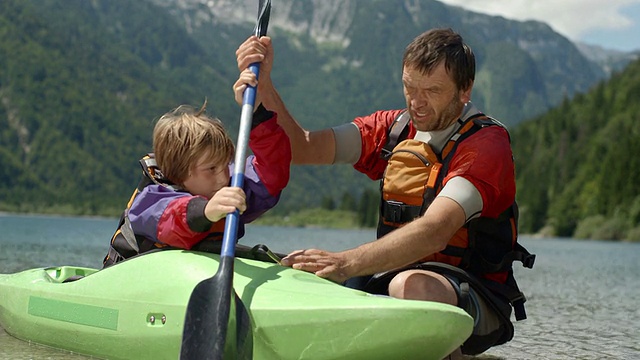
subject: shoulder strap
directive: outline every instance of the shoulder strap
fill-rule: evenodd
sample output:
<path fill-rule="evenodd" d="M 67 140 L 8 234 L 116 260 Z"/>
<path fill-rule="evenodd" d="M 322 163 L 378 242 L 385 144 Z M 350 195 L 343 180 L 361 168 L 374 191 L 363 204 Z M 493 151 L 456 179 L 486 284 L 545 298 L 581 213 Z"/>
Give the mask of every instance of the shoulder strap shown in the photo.
<path fill-rule="evenodd" d="M 159 168 L 155 159 L 154 153 L 149 153 L 145 156 L 139 160 L 140 165 L 143 171 L 143 177 L 140 182 L 138 186 L 138 190 L 141 191 L 146 186 L 153 183 L 167 187 L 176 191 L 182 190 L 177 186 L 164 177 L 163 172 Z"/>
<path fill-rule="evenodd" d="M 457 147 L 462 141 L 481 129 L 487 126 L 497 125 L 506 129 L 503 125 L 496 120 L 480 112 L 477 112 L 464 119 L 459 119 L 460 127 L 456 133 L 454 133 L 442 150 L 442 153 L 438 154 L 442 162 L 442 168 L 438 175 L 437 184 L 438 188 L 440 187 L 444 178 L 449 170 L 449 164 Z"/>
<path fill-rule="evenodd" d="M 407 110 L 405 110 L 398 114 L 398 115 L 391 126 L 388 132 L 387 141 L 381 152 L 381 158 L 388 160 L 393 150 L 399 142 L 407 138 L 409 130 L 408 124 L 410 120 L 410 116 Z"/>

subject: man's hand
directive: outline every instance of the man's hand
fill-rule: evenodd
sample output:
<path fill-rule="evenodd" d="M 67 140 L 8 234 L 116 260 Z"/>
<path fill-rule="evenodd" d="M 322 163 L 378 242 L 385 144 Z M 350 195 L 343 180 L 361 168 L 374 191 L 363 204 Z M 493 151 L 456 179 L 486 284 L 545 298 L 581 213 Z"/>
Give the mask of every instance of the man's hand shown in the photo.
<path fill-rule="evenodd" d="M 264 36 L 258 39 L 255 35 L 253 35 L 240 45 L 236 51 L 237 63 L 239 71 L 241 72 L 248 68 L 253 63 L 260 62 L 260 76 L 270 77 L 274 55 L 271 38 L 267 36 Z"/>
<path fill-rule="evenodd" d="M 348 264 L 347 258 L 343 252 L 339 253 L 334 253 L 326 251 L 314 249 L 309 249 L 305 250 L 297 250 L 291 253 L 281 260 L 282 266 L 289 266 L 295 269 L 302 270 L 313 273 L 320 277 L 329 279 L 336 282 L 341 283 L 345 281 L 350 277 L 347 272 Z"/>

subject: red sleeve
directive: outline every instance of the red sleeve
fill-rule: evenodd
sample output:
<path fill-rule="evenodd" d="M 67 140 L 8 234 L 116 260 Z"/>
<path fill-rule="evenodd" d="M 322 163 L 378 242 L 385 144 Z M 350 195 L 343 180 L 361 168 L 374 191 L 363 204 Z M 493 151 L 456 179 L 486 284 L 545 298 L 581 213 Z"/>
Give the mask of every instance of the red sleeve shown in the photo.
<path fill-rule="evenodd" d="M 387 141 L 389 129 L 395 118 L 404 110 L 392 110 L 388 111 L 379 111 L 364 117 L 358 117 L 354 119 L 353 123 L 359 128 L 362 141 L 361 155 L 359 161 L 353 166 L 356 170 L 367 175 L 370 179 L 377 180 L 381 179 L 387 164 L 387 161 L 380 158 L 380 155 Z M 416 134 L 411 123 L 409 137 L 412 137 Z"/>
<path fill-rule="evenodd" d="M 450 179 L 456 176 L 462 176 L 473 184 L 480 193 L 483 201 L 482 216 L 495 218 L 512 204 L 515 200 L 516 189 L 515 182 L 515 170 L 512 152 L 507 131 L 499 126 L 490 126 L 480 130 L 460 143 L 451 161 L 448 173 L 443 182 L 443 186 Z"/>
<path fill-rule="evenodd" d="M 277 115 L 275 112 L 273 117 L 257 126 L 250 133 L 249 145 L 255 156 L 253 164 L 255 170 L 263 184 L 272 196 L 277 196 L 287 185 L 290 177 L 291 149 L 289 138 L 284 131 L 277 123 Z"/>
<path fill-rule="evenodd" d="M 157 237 L 159 241 L 167 245 L 185 249 L 189 249 L 209 235 L 209 229 L 199 232 L 192 230 L 189 225 L 188 218 L 188 211 L 194 211 L 187 206 L 193 199 L 198 197 L 192 196 L 185 196 L 176 199 L 170 202 L 160 216 L 157 228 Z M 198 215 L 202 217 L 204 213 Z M 203 197 L 199 197 L 205 200 Z"/>

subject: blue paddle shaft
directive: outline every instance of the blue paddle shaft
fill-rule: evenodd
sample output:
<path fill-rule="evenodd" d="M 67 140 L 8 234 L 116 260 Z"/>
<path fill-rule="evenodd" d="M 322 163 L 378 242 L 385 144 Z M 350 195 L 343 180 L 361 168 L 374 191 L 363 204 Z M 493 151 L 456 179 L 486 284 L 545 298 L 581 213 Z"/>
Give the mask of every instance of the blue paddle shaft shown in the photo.
<path fill-rule="evenodd" d="M 191 294 L 186 310 L 180 356 L 180 360 L 222 360 L 227 343 L 235 343 L 235 354 L 227 354 L 241 360 L 251 360 L 253 352 L 251 322 L 247 309 L 233 289 L 234 259 L 240 212 L 236 209 L 231 213 L 227 214 L 222 242 L 220 265 L 215 275 L 198 283 Z M 230 186 L 242 188 L 244 183 L 244 171 L 246 164 L 246 154 L 256 98 L 256 88 L 249 86 L 244 91 L 239 133 L 236 148 L 234 168 Z M 259 0 L 259 17 L 254 31 L 256 36 L 266 36 L 272 0 Z M 232 334 L 228 334 L 228 330 L 232 301 L 235 305 L 236 330 Z M 250 69 L 258 76 L 259 64 L 251 64 Z"/>
<path fill-rule="evenodd" d="M 231 180 L 231 186 L 242 188 L 244 183 L 244 171 L 246 164 L 247 145 L 250 133 L 255 101 L 257 92 L 255 87 L 248 85 L 243 94 L 243 101 L 238 139 L 234 163 L 234 171 Z M 240 215 L 237 208 L 235 211 L 227 215 L 226 219 L 221 252 L 221 257 L 229 256 L 232 257 L 235 255 L 235 246 Z M 250 65 L 250 69 L 258 78 L 259 72 L 259 65 L 255 63 Z"/>

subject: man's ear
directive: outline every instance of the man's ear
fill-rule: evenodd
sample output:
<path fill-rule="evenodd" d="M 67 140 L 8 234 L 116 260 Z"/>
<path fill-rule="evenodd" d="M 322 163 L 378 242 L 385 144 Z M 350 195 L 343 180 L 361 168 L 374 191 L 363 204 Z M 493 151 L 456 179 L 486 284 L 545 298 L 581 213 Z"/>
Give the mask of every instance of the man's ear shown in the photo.
<path fill-rule="evenodd" d="M 463 104 L 465 104 L 471 100 L 471 95 L 473 86 L 473 82 L 471 82 L 467 89 L 461 90 L 460 97 L 461 100 Z"/>

